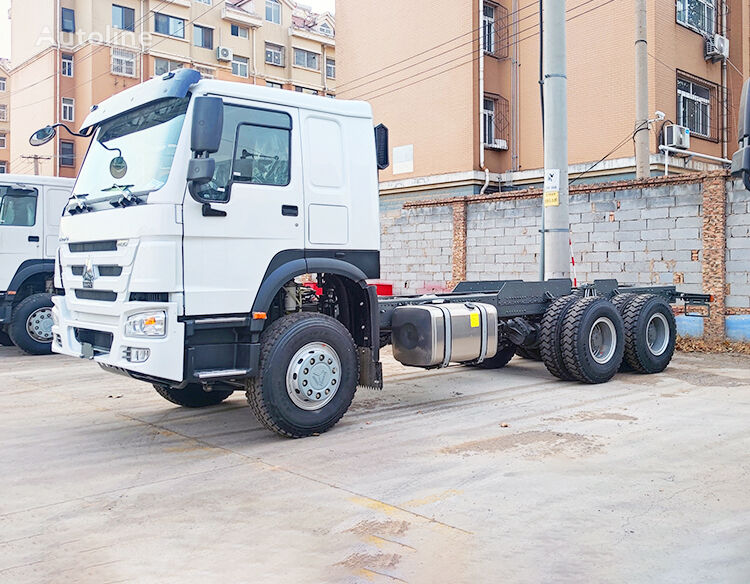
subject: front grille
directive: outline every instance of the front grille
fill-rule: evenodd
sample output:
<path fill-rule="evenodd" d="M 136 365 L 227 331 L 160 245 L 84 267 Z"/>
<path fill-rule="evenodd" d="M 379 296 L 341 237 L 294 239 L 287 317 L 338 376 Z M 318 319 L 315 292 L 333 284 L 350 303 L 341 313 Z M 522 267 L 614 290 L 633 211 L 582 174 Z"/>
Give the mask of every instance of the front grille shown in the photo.
<path fill-rule="evenodd" d="M 108 241 L 85 242 L 81 243 L 69 243 L 69 249 L 71 253 L 77 253 L 107 251 L 117 251 L 117 240 L 110 240 Z"/>
<path fill-rule="evenodd" d="M 169 301 L 169 293 L 147 293 L 131 292 L 129 299 L 132 302 L 163 302 L 165 303 Z"/>
<path fill-rule="evenodd" d="M 100 265 L 96 267 L 98 268 L 99 276 L 104 277 L 117 277 L 121 275 L 123 269 L 121 266 L 113 265 Z M 75 265 L 71 267 L 72 275 L 78 276 L 82 276 L 85 270 L 85 266 L 79 265 Z"/>
<path fill-rule="evenodd" d="M 117 293 L 113 291 L 75 289 L 76 298 L 84 300 L 91 300 L 109 302 L 114 302 L 117 298 Z"/>
<path fill-rule="evenodd" d="M 113 340 L 113 334 L 105 332 L 88 329 L 78 328 L 74 328 L 75 339 L 80 343 L 87 343 L 91 345 L 96 352 L 103 353 L 108 353 L 110 352 Z"/>

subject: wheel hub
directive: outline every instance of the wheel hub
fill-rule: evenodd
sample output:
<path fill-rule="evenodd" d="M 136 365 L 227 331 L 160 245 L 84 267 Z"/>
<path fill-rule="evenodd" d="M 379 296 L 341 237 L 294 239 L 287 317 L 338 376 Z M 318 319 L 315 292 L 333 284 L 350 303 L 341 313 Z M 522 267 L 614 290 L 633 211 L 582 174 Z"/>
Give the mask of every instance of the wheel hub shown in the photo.
<path fill-rule="evenodd" d="M 26 328 L 27 332 L 32 339 L 38 342 L 43 343 L 51 342 L 52 338 L 52 328 L 53 324 L 52 311 L 50 307 L 38 308 L 27 317 Z"/>
<path fill-rule="evenodd" d="M 335 350 L 325 343 L 315 342 L 306 345 L 296 352 L 287 369 L 286 382 L 288 395 L 296 406 L 305 410 L 316 410 L 321 408 L 331 401 L 337 392 L 341 377 L 341 369 L 340 360 Z"/>
<path fill-rule="evenodd" d="M 601 317 L 596 320 L 589 333 L 589 350 L 592 357 L 598 364 L 606 364 L 611 360 L 616 350 L 617 341 L 616 330 L 613 322 L 609 318 Z"/>
<path fill-rule="evenodd" d="M 660 313 L 656 313 L 651 316 L 647 325 L 646 334 L 647 345 L 649 350 L 653 355 L 658 356 L 665 352 L 669 344 L 670 337 L 669 326 L 666 317 Z"/>

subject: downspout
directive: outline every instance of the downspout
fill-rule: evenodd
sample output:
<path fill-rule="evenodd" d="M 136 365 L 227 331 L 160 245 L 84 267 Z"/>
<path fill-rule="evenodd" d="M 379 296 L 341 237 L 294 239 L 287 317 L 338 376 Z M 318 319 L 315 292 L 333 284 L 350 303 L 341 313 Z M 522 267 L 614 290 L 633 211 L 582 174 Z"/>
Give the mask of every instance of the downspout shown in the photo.
<path fill-rule="evenodd" d="M 722 96 L 722 158 L 728 158 L 728 143 L 729 139 L 728 132 L 728 105 L 727 101 L 728 97 L 727 84 L 727 59 L 722 59 L 721 72 Z M 727 11 L 726 0 L 721 3 L 721 19 L 722 35 L 728 38 L 727 33 L 727 22 L 726 15 Z"/>
<path fill-rule="evenodd" d="M 253 69 L 253 84 L 257 84 L 257 76 L 258 72 L 257 65 L 257 60 L 256 37 L 256 33 L 257 27 L 251 25 L 252 37 L 252 47 Z"/>
<path fill-rule="evenodd" d="M 483 117 L 484 95 L 484 70 L 485 48 L 484 43 L 485 37 L 483 23 L 483 2 L 480 0 L 478 4 L 479 6 L 478 14 L 479 46 L 479 81 L 478 112 L 480 120 L 478 133 L 479 151 L 479 168 L 485 172 L 485 182 L 479 194 L 484 195 L 489 185 L 490 177 L 489 171 L 485 165 L 485 158 L 483 134 Z"/>
<path fill-rule="evenodd" d="M 144 55 L 145 50 L 144 41 L 145 26 L 147 21 L 145 11 L 145 6 L 144 4 L 145 0 L 141 0 L 140 4 L 141 8 L 141 17 L 139 45 L 140 51 L 140 78 L 141 84 L 144 80 L 144 64 L 145 60 Z"/>
<path fill-rule="evenodd" d="M 60 75 L 61 53 L 61 36 L 61 0 L 56 0 L 56 13 L 54 21 L 56 29 L 55 37 L 56 41 L 55 53 L 56 57 L 55 72 L 55 85 L 56 85 L 54 105 L 55 114 L 54 118 L 56 124 L 61 122 L 60 110 L 61 108 L 61 99 L 60 95 L 61 85 Z M 52 156 L 53 164 L 54 168 L 53 172 L 53 176 L 60 176 L 59 172 L 60 166 L 58 157 L 60 150 L 60 132 L 57 132 L 55 142 L 55 151 Z"/>

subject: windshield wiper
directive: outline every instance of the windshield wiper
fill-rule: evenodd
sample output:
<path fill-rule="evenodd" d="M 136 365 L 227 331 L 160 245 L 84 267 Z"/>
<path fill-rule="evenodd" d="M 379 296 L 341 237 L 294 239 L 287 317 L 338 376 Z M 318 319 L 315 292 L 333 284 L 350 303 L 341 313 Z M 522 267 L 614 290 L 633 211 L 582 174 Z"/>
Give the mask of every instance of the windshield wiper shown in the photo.
<path fill-rule="evenodd" d="M 119 198 L 109 201 L 113 207 L 126 207 L 132 205 L 137 205 L 144 202 L 136 195 L 134 194 L 129 189 L 135 185 L 121 185 L 113 184 L 113 186 L 106 189 L 102 189 L 102 192 L 120 191 L 122 194 Z"/>
<path fill-rule="evenodd" d="M 87 212 L 93 210 L 82 200 L 78 197 L 87 197 L 89 194 L 82 194 L 80 195 L 74 195 L 70 198 L 74 201 L 74 206 L 71 208 L 69 204 L 68 213 L 71 215 Z"/>

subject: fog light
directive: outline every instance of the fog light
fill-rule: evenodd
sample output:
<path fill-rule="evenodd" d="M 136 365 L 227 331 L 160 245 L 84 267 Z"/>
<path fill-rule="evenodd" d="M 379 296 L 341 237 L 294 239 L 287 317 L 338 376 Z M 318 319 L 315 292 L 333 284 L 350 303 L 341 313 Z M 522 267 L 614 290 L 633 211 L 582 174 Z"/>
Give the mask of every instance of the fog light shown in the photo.
<path fill-rule="evenodd" d="M 146 348 L 141 348 L 127 347 L 124 351 L 124 357 L 128 362 L 135 363 L 143 363 L 149 358 L 150 354 L 150 349 Z"/>

